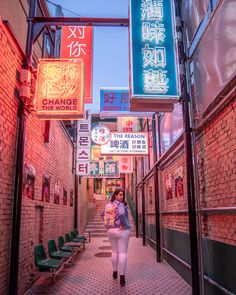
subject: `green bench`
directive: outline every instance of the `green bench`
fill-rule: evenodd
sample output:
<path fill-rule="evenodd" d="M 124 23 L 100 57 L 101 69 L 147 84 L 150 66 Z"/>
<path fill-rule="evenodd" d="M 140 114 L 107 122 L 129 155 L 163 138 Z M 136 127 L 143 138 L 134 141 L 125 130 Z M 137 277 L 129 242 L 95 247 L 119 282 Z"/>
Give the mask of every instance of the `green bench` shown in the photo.
<path fill-rule="evenodd" d="M 34 250 L 35 264 L 38 269 L 38 273 L 39 271 L 42 276 L 47 276 L 45 277 L 51 276 L 52 278 L 52 283 L 55 283 L 56 275 L 63 269 L 64 265 L 62 260 L 58 259 L 51 259 L 47 258 L 44 247 L 42 244 L 39 244 L 34 247 Z"/>
<path fill-rule="evenodd" d="M 81 243 L 79 243 L 69 242 L 70 245 L 65 245 L 65 242 L 63 236 L 59 236 L 58 239 L 58 245 L 59 249 L 63 251 L 70 252 L 72 256 L 71 262 L 74 263 L 74 259 L 78 252 L 80 251 Z"/>
<path fill-rule="evenodd" d="M 75 234 L 77 238 L 84 238 L 85 240 L 86 241 L 87 241 L 87 237 L 84 235 L 80 235 L 78 231 L 78 229 L 74 229 L 74 234 Z M 91 241 L 90 232 L 89 230 L 88 235 L 89 241 L 87 242 L 90 242 Z"/>
<path fill-rule="evenodd" d="M 85 240 L 83 239 L 76 238 L 74 234 L 72 235 L 71 236 L 71 231 L 70 233 L 66 233 L 65 236 L 65 242 L 67 243 L 71 243 L 69 244 L 73 243 L 73 246 L 77 246 L 78 244 L 79 248 L 82 243 L 83 245 L 83 251 L 85 248 Z"/>
<path fill-rule="evenodd" d="M 60 250 L 58 250 L 56 244 L 54 240 L 49 240 L 48 243 L 48 252 L 50 257 L 53 258 L 58 259 L 62 259 L 64 261 L 69 262 L 71 258 L 71 252 Z"/>
<path fill-rule="evenodd" d="M 72 252 L 73 248 L 73 246 L 69 246 L 65 245 L 65 242 L 63 236 L 59 236 L 58 239 L 58 245 L 59 249 L 64 251 L 71 252 Z"/>

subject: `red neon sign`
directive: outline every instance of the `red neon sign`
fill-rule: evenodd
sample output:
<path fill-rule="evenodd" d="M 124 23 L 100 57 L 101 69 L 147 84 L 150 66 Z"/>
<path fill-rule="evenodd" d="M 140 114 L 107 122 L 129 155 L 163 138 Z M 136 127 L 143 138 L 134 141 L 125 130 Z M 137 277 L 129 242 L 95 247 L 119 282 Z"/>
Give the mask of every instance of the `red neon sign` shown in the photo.
<path fill-rule="evenodd" d="M 64 119 L 83 118 L 83 103 L 84 81 L 84 66 L 82 61 L 80 60 L 73 61 L 68 59 L 40 59 L 38 66 L 38 73 L 36 97 L 36 113 L 40 119 Z"/>
<path fill-rule="evenodd" d="M 81 58 L 85 65 L 85 90 L 84 103 L 92 103 L 92 72 L 92 41 L 93 31 L 92 27 L 76 26 L 63 26 L 62 30 L 61 45 L 61 58 Z"/>

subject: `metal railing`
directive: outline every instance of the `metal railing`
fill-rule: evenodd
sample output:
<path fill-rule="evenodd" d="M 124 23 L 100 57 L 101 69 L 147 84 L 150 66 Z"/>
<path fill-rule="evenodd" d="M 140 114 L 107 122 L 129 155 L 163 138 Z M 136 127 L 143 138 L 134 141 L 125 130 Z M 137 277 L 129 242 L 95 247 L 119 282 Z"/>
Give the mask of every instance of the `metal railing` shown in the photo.
<path fill-rule="evenodd" d="M 125 194 L 126 194 L 126 198 L 130 209 L 131 214 L 133 218 L 134 223 L 136 224 L 136 216 L 135 205 L 131 197 L 131 195 L 128 189 L 126 189 Z"/>

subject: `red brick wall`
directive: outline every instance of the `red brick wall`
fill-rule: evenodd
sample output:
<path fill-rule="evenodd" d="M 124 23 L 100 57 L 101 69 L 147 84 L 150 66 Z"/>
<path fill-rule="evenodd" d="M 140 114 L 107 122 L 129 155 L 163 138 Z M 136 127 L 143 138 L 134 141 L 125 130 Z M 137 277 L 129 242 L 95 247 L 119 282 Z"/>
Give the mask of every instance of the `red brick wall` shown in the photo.
<path fill-rule="evenodd" d="M 42 206 L 43 210 L 43 219 L 41 228 L 43 228 L 42 241 L 47 251 L 47 241 L 50 239 L 55 239 L 57 244 L 57 239 L 59 235 L 65 235 L 65 233 L 73 229 L 73 223 L 74 207 L 70 206 L 70 190 L 74 190 L 74 174 L 72 174 L 72 145 L 68 138 L 59 121 L 52 121 L 51 126 L 50 143 L 44 143 L 44 126 L 45 122 L 37 119 L 34 115 L 30 115 L 27 120 L 26 146 L 25 157 L 25 162 L 34 166 L 36 171 L 35 186 L 35 192 L 34 201 L 27 197 L 23 197 L 22 210 L 20 257 L 20 264 L 19 266 L 21 270 L 19 278 L 20 283 L 19 288 L 20 292 L 29 287 L 31 283 L 30 278 L 30 274 L 34 268 L 34 259 L 33 255 L 35 223 L 35 206 Z M 42 179 L 45 172 L 51 177 L 50 182 L 50 202 L 41 201 L 42 197 Z M 54 190 L 56 179 L 60 184 L 60 204 L 54 204 Z M 67 192 L 67 206 L 63 205 L 63 187 Z"/>
<path fill-rule="evenodd" d="M 19 294 L 22 294 L 32 283 L 30 280 L 30 273 L 35 269 L 34 264 L 33 250 L 34 244 L 37 239 L 41 239 L 47 249 L 47 241 L 50 239 L 57 239 L 58 235 L 63 235 L 73 228 L 74 207 L 70 206 L 70 190 L 74 190 L 74 175 L 72 172 L 72 158 L 73 146 L 68 136 L 59 121 L 51 121 L 50 143 L 44 143 L 44 128 L 45 122 L 38 120 L 34 114 L 27 116 L 26 129 L 25 163 L 34 166 L 36 172 L 35 183 L 35 192 L 33 200 L 25 196 L 23 197 L 22 202 L 21 234 L 20 241 L 19 288 Z M 1 294 L 7 294 L 9 271 L 9 261 L 13 196 L 16 149 L 17 115 L 18 100 L 15 89 L 19 86 L 17 80 L 20 70 L 22 61 L 22 57 L 15 46 L 11 38 L 4 29 L 4 25 L 0 24 L 0 125 L 0 159 L 1 165 L 0 176 L 0 278 Z M 42 181 L 44 172 L 50 176 L 50 203 L 42 202 Z M 56 179 L 60 184 L 60 204 L 54 204 L 54 191 Z M 63 186 L 67 191 L 67 206 L 63 205 Z M 41 215 L 36 213 L 36 206 L 41 209 Z"/>
<path fill-rule="evenodd" d="M 6 294 L 8 282 L 9 261 L 11 230 L 12 208 L 14 180 L 14 168 L 16 148 L 17 116 L 18 100 L 15 90 L 18 84 L 17 79 L 17 73 L 19 73 L 22 59 L 22 57 L 9 39 L 9 38 L 3 24 L 0 21 L 0 103 L 0 182 L 0 282 L 1 294 Z"/>
<path fill-rule="evenodd" d="M 201 209 L 206 208 L 235 207 L 236 201 L 236 162 L 235 158 L 236 144 L 236 101 L 234 100 L 217 115 L 204 130 L 199 133 L 197 137 L 197 148 L 198 168 L 200 188 L 200 195 L 195 197 L 200 197 Z M 166 211 L 188 210 L 186 179 L 186 174 L 184 149 L 183 148 L 177 153 L 169 153 L 168 160 L 163 161 L 159 171 L 160 207 L 162 212 L 161 219 L 162 226 L 167 228 L 185 232 L 188 232 L 188 216 L 186 212 L 170 214 Z M 202 215 L 202 228 L 203 236 L 208 238 L 229 244 L 236 245 L 236 216 L 232 213 L 224 214 L 215 212 Z M 175 197 L 175 177 L 179 167 L 183 167 L 184 196 Z M 145 199 L 146 197 L 146 222 L 155 224 L 153 216 L 147 214 L 155 212 L 154 205 L 149 203 L 148 188 L 150 181 L 146 183 Z M 166 180 L 169 176 L 171 180 L 171 186 L 172 198 L 167 199 Z M 138 170 L 141 169 L 139 164 Z M 154 199 L 154 191 L 153 193 L 153 201 Z M 141 206 L 139 212 L 141 214 Z"/>
<path fill-rule="evenodd" d="M 235 158 L 236 144 L 236 99 L 231 104 L 226 107 L 205 129 L 198 137 L 197 143 L 198 159 L 198 168 L 200 180 L 200 193 L 201 207 L 215 208 L 236 206 L 236 162 Z M 230 244 L 236 245 L 236 216 L 232 214 L 224 215 L 219 214 L 209 214 L 203 218 L 203 232 L 205 237 Z"/>
<path fill-rule="evenodd" d="M 184 150 L 182 149 L 175 155 L 170 157 L 170 160 L 164 163 L 161 167 L 159 172 L 160 186 L 160 197 L 161 207 L 160 205 L 161 211 L 165 213 L 162 215 L 162 226 L 167 228 L 185 232 L 188 232 L 188 215 L 185 213 L 188 209 L 187 197 L 186 180 L 186 174 L 185 163 Z M 179 171 L 180 167 L 182 169 L 183 187 L 183 195 L 177 197 L 175 193 L 175 180 L 178 175 L 179 177 Z M 170 179 L 171 197 L 167 195 L 167 181 L 168 177 Z M 168 213 L 168 211 L 180 211 L 186 211 L 183 213 Z"/>

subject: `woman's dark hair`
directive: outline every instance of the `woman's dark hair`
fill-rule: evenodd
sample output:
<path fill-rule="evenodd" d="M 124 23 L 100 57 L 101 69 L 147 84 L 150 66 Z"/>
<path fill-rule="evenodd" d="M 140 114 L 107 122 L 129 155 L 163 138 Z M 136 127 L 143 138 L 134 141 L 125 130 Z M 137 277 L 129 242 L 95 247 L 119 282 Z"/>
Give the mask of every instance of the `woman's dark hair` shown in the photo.
<path fill-rule="evenodd" d="M 111 198 L 111 202 L 113 202 L 118 194 L 121 192 L 123 192 L 123 197 L 122 202 L 125 204 L 127 204 L 125 200 L 125 194 L 124 190 L 120 189 L 116 189 L 113 194 Z"/>

